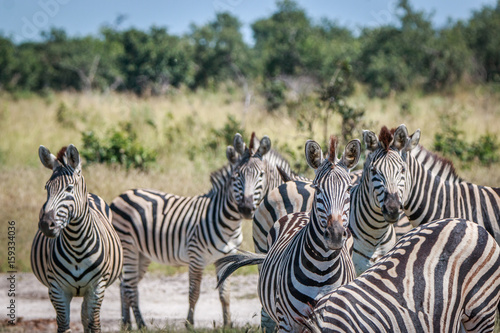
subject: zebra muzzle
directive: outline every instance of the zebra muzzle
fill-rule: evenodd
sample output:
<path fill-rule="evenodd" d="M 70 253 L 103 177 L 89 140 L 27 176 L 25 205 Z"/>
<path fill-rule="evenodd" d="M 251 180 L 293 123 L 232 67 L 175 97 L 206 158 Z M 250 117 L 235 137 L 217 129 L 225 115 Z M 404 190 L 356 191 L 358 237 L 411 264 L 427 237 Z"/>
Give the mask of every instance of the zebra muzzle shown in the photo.
<path fill-rule="evenodd" d="M 347 237 L 347 231 L 344 227 L 342 221 L 341 216 L 337 215 L 335 218 L 332 215 L 328 216 L 327 225 L 325 231 L 325 240 L 327 247 L 331 250 L 337 250 L 341 249 L 344 244 Z"/>
<path fill-rule="evenodd" d="M 55 214 L 54 210 L 51 210 L 47 212 L 41 212 L 40 217 L 39 223 L 38 225 L 41 232 L 46 236 L 50 238 L 54 238 L 58 235 L 60 230 L 55 220 Z"/>
<path fill-rule="evenodd" d="M 390 223 L 394 223 L 398 221 L 401 214 L 402 204 L 399 199 L 397 193 L 386 193 L 385 196 L 384 203 L 381 210 L 385 220 Z"/>
<path fill-rule="evenodd" d="M 253 218 L 253 214 L 255 210 L 253 199 L 253 196 L 246 196 L 248 197 L 244 197 L 244 198 L 240 204 L 238 204 L 238 210 L 242 216 L 246 219 L 251 219 Z"/>

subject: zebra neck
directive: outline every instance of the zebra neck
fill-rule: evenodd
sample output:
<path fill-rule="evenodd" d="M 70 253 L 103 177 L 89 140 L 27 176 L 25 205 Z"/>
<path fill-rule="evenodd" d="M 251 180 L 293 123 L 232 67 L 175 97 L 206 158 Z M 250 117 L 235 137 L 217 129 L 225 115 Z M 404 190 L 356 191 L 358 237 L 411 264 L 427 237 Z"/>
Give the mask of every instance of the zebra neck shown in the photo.
<path fill-rule="evenodd" d="M 351 198 L 349 220 L 349 228 L 350 228 L 354 238 L 359 242 L 366 242 L 375 246 L 390 237 L 394 230 L 393 225 L 386 222 L 380 208 L 376 206 L 370 198 L 368 186 L 364 185 L 367 183 L 362 180 L 360 184 L 352 189 Z"/>
<path fill-rule="evenodd" d="M 442 217 L 467 217 L 462 214 L 463 204 L 461 197 L 461 185 L 464 184 L 468 188 L 468 183 L 449 182 L 442 178 L 431 170 L 424 167 L 419 161 L 410 156 L 408 163 L 412 186 L 408 190 L 409 194 L 404 206 L 405 215 L 409 218 L 413 225 L 418 225 Z M 447 210 L 446 207 L 454 206 L 454 212 Z"/>
<path fill-rule="evenodd" d="M 201 229 L 208 231 L 212 238 L 213 243 L 216 249 L 224 254 L 228 254 L 241 245 L 242 239 L 242 235 L 241 226 L 242 222 L 241 215 L 238 210 L 236 201 L 232 197 L 230 189 L 230 183 L 228 180 L 225 185 L 221 187 L 212 189 L 208 197 L 209 201 L 205 218 L 202 218 L 202 222 Z"/>
<path fill-rule="evenodd" d="M 319 219 L 314 208 L 311 210 L 309 222 L 303 227 L 302 238 L 300 249 L 301 259 L 302 264 L 309 263 L 316 267 L 325 274 L 333 269 L 332 262 L 339 259 L 340 250 L 332 250 L 328 248 L 325 241 L 324 228 L 321 227 Z"/>
<path fill-rule="evenodd" d="M 64 228 L 59 238 L 62 241 L 70 246 L 75 249 L 75 253 L 78 253 L 78 249 L 81 249 L 82 254 L 88 249 L 92 248 L 91 243 L 95 241 L 95 237 L 92 236 L 97 232 L 96 229 L 95 220 L 88 206 L 85 212 L 79 219 L 73 220 Z"/>

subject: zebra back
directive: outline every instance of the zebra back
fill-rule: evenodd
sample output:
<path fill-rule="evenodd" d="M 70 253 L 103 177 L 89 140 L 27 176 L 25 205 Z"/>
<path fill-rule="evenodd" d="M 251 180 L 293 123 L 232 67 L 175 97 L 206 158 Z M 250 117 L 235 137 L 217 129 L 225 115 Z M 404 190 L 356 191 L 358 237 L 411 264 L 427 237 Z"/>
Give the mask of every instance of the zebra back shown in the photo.
<path fill-rule="evenodd" d="M 141 253 L 152 260 L 166 264 L 177 265 L 188 265 L 193 257 L 203 261 L 198 264 L 205 266 L 226 254 L 235 251 L 242 241 L 241 226 L 241 216 L 231 193 L 231 173 L 232 167 L 228 164 L 210 175 L 212 187 L 208 193 L 191 197 L 184 197 L 150 189 L 135 189 L 126 191 L 112 201 L 111 206 L 113 213 L 113 225 L 127 250 Z"/>
<path fill-rule="evenodd" d="M 494 328 L 496 312 L 500 297 L 500 248 L 486 230 L 475 223 L 460 219 L 445 219 L 432 222 L 414 229 L 400 239 L 393 249 L 371 268 L 354 280 L 319 299 L 306 325 L 314 331 L 329 332 L 361 332 L 365 331 L 384 332 L 461 332 L 461 325 L 469 332 L 492 332 Z"/>

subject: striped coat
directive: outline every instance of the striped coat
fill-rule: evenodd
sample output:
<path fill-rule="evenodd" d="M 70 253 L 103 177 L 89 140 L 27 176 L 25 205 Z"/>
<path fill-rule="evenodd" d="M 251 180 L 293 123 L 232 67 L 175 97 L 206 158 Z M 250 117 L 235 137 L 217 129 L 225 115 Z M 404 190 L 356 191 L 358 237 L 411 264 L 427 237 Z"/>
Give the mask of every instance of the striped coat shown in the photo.
<path fill-rule="evenodd" d="M 34 275 L 49 289 L 49 296 L 57 314 L 58 332 L 64 332 L 70 328 L 70 303 L 73 297 L 83 297 L 81 317 L 85 332 L 100 332 L 100 309 L 106 288 L 114 282 L 121 272 L 123 259 L 121 243 L 111 224 L 111 215 L 108 205 L 98 196 L 87 192 L 85 181 L 81 172 L 80 156 L 76 148 L 71 145 L 62 149 L 56 158 L 45 147 L 40 146 L 39 155 L 43 165 L 53 171 L 52 176 L 46 184 L 47 199 L 40 212 L 39 229 L 34 238 L 31 251 L 31 265 Z"/>
<path fill-rule="evenodd" d="M 124 250 L 123 280 L 121 285 L 122 299 L 122 320 L 124 325 L 130 325 L 130 307 L 133 311 L 138 327 L 146 326 L 139 308 L 138 284 L 143 277 L 150 262 L 153 261 L 165 264 L 189 267 L 189 307 L 187 325 L 194 325 L 194 310 L 199 296 L 203 269 L 220 258 L 235 251 L 242 243 L 241 222 L 241 215 L 232 194 L 231 178 L 233 166 L 229 165 L 211 174 L 212 189 L 206 194 L 190 197 L 183 197 L 154 190 L 138 189 L 126 191 L 112 201 L 111 208 L 113 212 L 113 224 L 121 240 Z M 220 294 L 225 326 L 230 324 L 229 301 L 228 291 L 221 287 Z"/>
<path fill-rule="evenodd" d="M 305 322 L 305 331 L 322 332 L 461 332 L 462 328 L 469 332 L 493 332 L 497 307 L 500 299 L 500 247 L 484 228 L 475 223 L 460 219 L 445 219 L 432 222 L 416 228 L 400 239 L 394 248 L 372 267 L 353 281 L 335 290 L 321 298 L 314 307 L 309 320 Z"/>
<path fill-rule="evenodd" d="M 321 295 L 338 286 L 354 279 L 355 275 L 351 257 L 352 239 L 347 229 L 350 199 L 349 194 L 351 183 L 348 171 L 357 164 L 360 152 L 360 144 L 358 140 L 350 142 L 347 146 L 342 159 L 338 161 L 335 154 L 336 142 L 332 140 L 328 159 L 322 160 L 321 148 L 315 142 L 309 141 L 306 145 L 306 156 L 310 165 L 317 170 L 313 185 L 316 190 L 312 211 L 290 214 L 280 219 L 270 232 L 270 239 L 275 239 L 267 255 L 246 253 L 226 257 L 220 260 L 223 267 L 219 275 L 219 282 L 223 280 L 239 267 L 250 264 L 262 264 L 259 276 L 259 296 L 264 309 L 279 326 L 280 331 L 291 332 L 297 328 L 304 311 Z"/>

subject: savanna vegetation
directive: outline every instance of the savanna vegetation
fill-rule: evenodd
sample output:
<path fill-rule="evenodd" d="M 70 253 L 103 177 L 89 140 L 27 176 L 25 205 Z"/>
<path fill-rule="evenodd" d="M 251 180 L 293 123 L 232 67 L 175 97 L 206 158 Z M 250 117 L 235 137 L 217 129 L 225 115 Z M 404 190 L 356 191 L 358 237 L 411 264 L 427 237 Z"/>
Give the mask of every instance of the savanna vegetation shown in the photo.
<path fill-rule="evenodd" d="M 433 27 L 430 14 L 414 10 L 408 0 L 400 0 L 395 11 L 399 20 L 397 24 L 363 29 L 359 35 L 326 19 L 316 23 L 292 0 L 277 1 L 277 9 L 272 15 L 252 23 L 255 43 L 247 46 L 241 35 L 241 22 L 229 13 L 220 13 L 206 25 L 192 25 L 189 33 L 181 36 L 171 35 L 166 28 L 154 27 L 147 31 L 106 26 L 98 36 L 70 37 L 63 30 L 54 28 L 44 33 L 42 41 L 16 44 L 7 36 L 0 36 L 0 135 L 0 248 L 6 249 L 7 221 L 16 220 L 16 266 L 19 271 L 30 271 L 29 257 L 31 242 L 37 228 L 38 213 L 46 197 L 44 185 L 51 173 L 39 163 L 37 148 L 42 144 L 55 153 L 64 145 L 75 144 L 84 158 L 84 174 L 90 191 L 101 196 L 108 202 L 128 188 L 147 187 L 187 196 L 205 193 L 210 189 L 209 174 L 226 163 L 225 148 L 239 131 L 247 141 L 253 131 L 260 137 L 268 134 L 274 148 L 281 152 L 298 172 L 311 176 L 303 155 L 303 145 L 308 138 L 324 144 L 331 133 L 340 136 L 343 143 L 352 138 L 361 138 L 363 128 L 379 132 L 381 126 L 395 127 L 404 122 L 411 131 L 421 128 L 421 144 L 453 160 L 460 176 L 471 182 L 500 187 L 500 56 L 500 6 L 477 8 L 466 21 L 450 21 L 445 27 Z M 244 223 L 244 249 L 253 250 L 250 220 Z M 151 270 L 163 273 L 176 273 L 178 269 L 152 264 Z M 9 270 L 4 255 L 0 260 L 0 273 Z"/>

